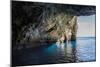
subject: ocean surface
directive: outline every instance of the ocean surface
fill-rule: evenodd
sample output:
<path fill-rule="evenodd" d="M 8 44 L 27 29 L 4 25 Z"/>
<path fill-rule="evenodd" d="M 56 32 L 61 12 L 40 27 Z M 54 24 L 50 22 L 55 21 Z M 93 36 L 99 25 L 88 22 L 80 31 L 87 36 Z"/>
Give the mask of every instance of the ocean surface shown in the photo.
<path fill-rule="evenodd" d="M 50 64 L 65 63 L 73 63 L 82 62 L 86 62 L 95 61 L 96 59 L 96 50 L 95 52 L 96 48 L 95 37 L 80 37 L 79 39 L 78 37 L 76 41 L 71 41 L 63 43 L 60 43 L 58 42 L 47 45 L 34 48 L 30 48 L 24 49 L 17 51 L 14 52 L 12 58 L 12 65 L 35 65 L 46 64 Z"/>

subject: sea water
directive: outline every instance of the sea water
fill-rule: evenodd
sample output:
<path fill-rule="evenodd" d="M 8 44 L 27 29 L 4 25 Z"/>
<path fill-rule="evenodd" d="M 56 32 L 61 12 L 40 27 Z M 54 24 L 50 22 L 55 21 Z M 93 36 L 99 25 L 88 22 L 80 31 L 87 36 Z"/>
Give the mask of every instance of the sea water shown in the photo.
<path fill-rule="evenodd" d="M 42 46 L 34 48 L 23 49 L 20 51 L 16 51 L 16 52 L 13 57 L 13 65 L 31 65 L 44 64 L 48 64 L 63 63 L 67 63 L 86 62 L 95 61 L 96 59 L 96 54 L 95 56 L 96 52 L 96 48 L 95 50 L 96 44 L 95 37 L 80 37 L 75 40 L 77 41 L 70 41 L 63 43 L 58 43 L 58 42 L 44 46 Z"/>

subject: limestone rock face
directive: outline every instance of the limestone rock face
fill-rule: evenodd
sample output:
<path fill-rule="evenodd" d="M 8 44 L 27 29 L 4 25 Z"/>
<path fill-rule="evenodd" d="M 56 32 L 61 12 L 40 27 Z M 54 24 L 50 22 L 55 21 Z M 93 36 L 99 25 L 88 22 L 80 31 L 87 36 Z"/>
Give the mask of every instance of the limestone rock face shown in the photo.
<path fill-rule="evenodd" d="M 51 14 L 49 18 L 45 18 L 47 19 L 45 20 L 44 21 L 45 17 L 40 24 L 33 30 L 34 26 L 34 24 L 29 28 L 27 29 L 29 30 L 25 32 L 27 33 L 22 33 L 22 35 L 26 36 L 22 38 L 24 39 L 21 40 L 21 42 L 27 42 L 28 41 L 29 42 L 42 39 L 43 41 L 44 39 L 44 41 L 48 39 L 51 40 L 56 40 L 57 42 L 57 40 L 62 38 L 63 36 L 63 40 L 67 40 L 69 36 L 69 34 L 71 38 L 68 40 L 72 40 L 70 39 L 75 40 L 76 39 L 77 25 L 77 16 L 73 16 L 62 13 L 60 14 L 58 14 L 54 16 L 55 15 L 52 16 Z"/>

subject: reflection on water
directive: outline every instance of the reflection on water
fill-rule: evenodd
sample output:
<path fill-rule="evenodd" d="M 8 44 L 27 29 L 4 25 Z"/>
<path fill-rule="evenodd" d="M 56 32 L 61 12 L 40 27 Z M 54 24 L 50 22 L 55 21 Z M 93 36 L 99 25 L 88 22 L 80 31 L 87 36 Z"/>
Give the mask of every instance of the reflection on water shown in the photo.
<path fill-rule="evenodd" d="M 17 51 L 14 53 L 13 54 L 13 65 L 23 65 L 38 64 L 49 64 L 53 63 L 51 64 L 56 63 L 69 63 L 69 62 L 71 63 L 76 62 L 91 61 L 95 61 L 95 38 L 91 37 L 93 38 L 90 37 L 88 38 L 77 38 L 77 40 L 75 41 L 71 41 L 63 43 L 59 43 L 59 42 L 51 44 L 52 45 L 43 46 L 35 48 L 31 48 L 20 50 L 22 51 Z"/>

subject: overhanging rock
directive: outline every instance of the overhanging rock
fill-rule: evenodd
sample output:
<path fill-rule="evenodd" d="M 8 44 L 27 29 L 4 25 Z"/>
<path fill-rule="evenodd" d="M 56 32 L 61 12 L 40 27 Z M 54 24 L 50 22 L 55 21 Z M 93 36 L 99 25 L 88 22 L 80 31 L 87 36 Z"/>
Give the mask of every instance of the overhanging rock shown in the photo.
<path fill-rule="evenodd" d="M 86 16 L 96 14 L 96 8 L 95 6 L 83 5 L 72 5 L 58 4 L 44 3 L 34 2 L 36 3 L 28 2 L 17 2 L 13 1 L 12 4 L 12 23 L 13 27 L 12 31 L 13 37 L 13 42 L 30 42 L 36 40 L 43 39 L 43 38 L 45 39 L 46 38 L 54 40 L 59 39 L 62 37 L 64 37 L 64 39 L 67 39 L 67 35 L 66 31 L 71 30 L 70 33 L 71 31 L 71 40 L 75 40 L 76 39 L 77 29 L 77 17 L 80 16 Z M 37 39 L 38 37 L 39 39 Z"/>

